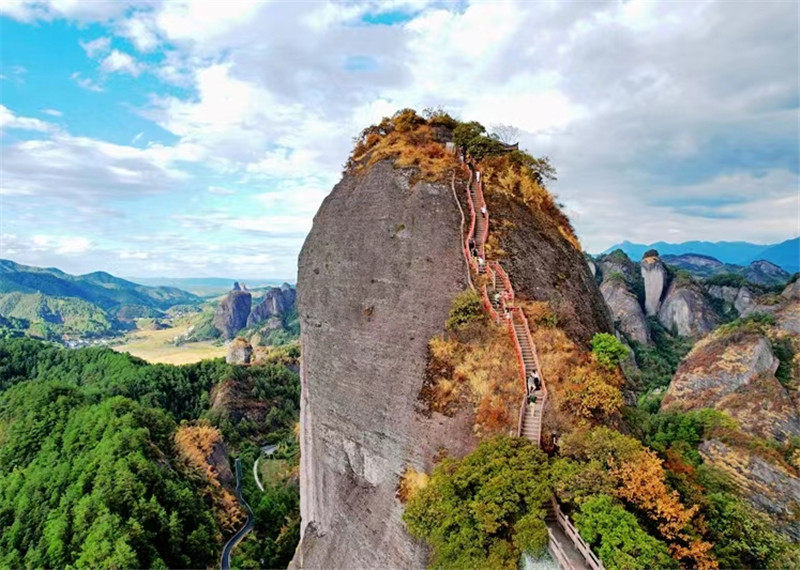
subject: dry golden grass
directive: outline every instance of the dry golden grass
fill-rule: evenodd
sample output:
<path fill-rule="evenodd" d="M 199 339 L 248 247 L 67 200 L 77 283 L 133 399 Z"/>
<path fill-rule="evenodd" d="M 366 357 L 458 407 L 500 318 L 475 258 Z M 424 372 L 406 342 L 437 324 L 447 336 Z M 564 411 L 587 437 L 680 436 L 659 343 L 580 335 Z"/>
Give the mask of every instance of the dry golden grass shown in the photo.
<path fill-rule="evenodd" d="M 396 493 L 397 498 L 403 503 L 405 503 L 412 498 L 420 490 L 427 486 L 430 476 L 423 472 L 420 472 L 412 468 L 406 468 L 399 482 Z"/>
<path fill-rule="evenodd" d="M 520 199 L 533 211 L 540 211 L 545 214 L 541 218 L 548 221 L 554 225 L 562 236 L 578 251 L 583 250 L 569 220 L 559 208 L 550 192 L 537 181 L 533 173 L 526 167 L 519 167 L 512 165 L 507 155 L 489 156 L 477 165 L 483 172 L 486 183 L 484 187 L 485 195 L 490 196 L 496 192 L 505 194 Z"/>
<path fill-rule="evenodd" d="M 222 486 L 215 467 L 212 463 L 212 456 L 215 446 L 222 444 L 222 436 L 218 429 L 205 422 L 201 422 L 196 425 L 182 425 L 175 432 L 174 439 L 179 458 L 183 460 L 186 470 L 200 474 L 208 483 L 202 491 L 212 503 L 214 515 L 221 527 L 229 531 L 235 529 L 245 517 L 235 497 L 231 491 Z"/>
<path fill-rule="evenodd" d="M 428 405 L 429 410 L 452 415 L 462 399 L 472 403 L 476 414 L 475 431 L 479 438 L 501 433 L 516 433 L 519 407 L 524 391 L 520 377 L 518 361 L 507 330 L 484 321 L 470 323 L 446 335 L 432 338 L 429 343 L 429 359 L 426 383 L 420 396 Z"/>
<path fill-rule="evenodd" d="M 357 171 L 386 159 L 393 159 L 397 168 L 417 168 L 421 179 L 429 181 L 443 181 L 448 179 L 450 174 L 461 165 L 456 156 L 446 151 L 444 144 L 436 141 L 434 130 L 427 121 L 410 111 L 406 110 L 391 118 L 384 119 L 381 124 L 366 130 L 354 149 L 349 162 Z"/>

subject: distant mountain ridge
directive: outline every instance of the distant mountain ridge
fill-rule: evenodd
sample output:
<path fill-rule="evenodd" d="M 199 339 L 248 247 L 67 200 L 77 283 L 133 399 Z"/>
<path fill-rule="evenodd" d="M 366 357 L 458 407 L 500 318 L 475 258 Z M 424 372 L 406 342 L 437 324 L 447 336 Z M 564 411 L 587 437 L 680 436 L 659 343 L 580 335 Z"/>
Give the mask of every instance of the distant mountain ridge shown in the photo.
<path fill-rule="evenodd" d="M 755 261 L 763 260 L 768 261 L 782 268 L 789 273 L 794 273 L 800 271 L 800 237 L 795 237 L 776 244 L 758 244 L 742 241 L 722 241 L 718 242 L 698 241 L 688 241 L 680 243 L 670 243 L 661 241 L 649 244 L 643 244 L 633 243 L 627 240 L 610 247 L 601 253 L 607 254 L 619 248 L 633 259 L 641 259 L 644 253 L 651 249 L 657 250 L 660 255 L 673 255 L 696 254 L 712 257 L 726 264 L 746 266 Z"/>
<path fill-rule="evenodd" d="M 182 278 L 160 277 L 129 277 L 130 281 L 149 286 L 161 286 L 174 287 L 203 296 L 228 293 L 231 283 L 238 280 L 233 278 L 211 277 L 192 277 Z M 281 279 L 257 279 L 247 280 L 237 279 L 248 285 L 248 289 L 252 291 L 271 286 L 279 286 L 287 280 Z"/>
<path fill-rule="evenodd" d="M 719 275 L 740 275 L 749 282 L 764 286 L 785 285 L 792 275 L 776 264 L 765 260 L 754 261 L 746 266 L 721 262 L 714 257 L 693 253 L 691 254 L 674 255 L 668 254 L 659 257 L 665 264 L 688 271 L 697 278 L 705 279 Z"/>
<path fill-rule="evenodd" d="M 23 265 L 9 260 L 0 260 L 0 329 L 53 340 L 80 337 L 93 337 L 112 334 L 131 328 L 134 319 L 141 317 L 159 317 L 167 309 L 176 305 L 194 305 L 203 302 L 201 298 L 191 293 L 172 287 L 149 287 L 116 277 L 106 272 L 95 272 L 83 275 L 70 275 L 56 268 L 43 268 Z"/>
<path fill-rule="evenodd" d="M 95 304 L 106 310 L 118 308 L 127 305 L 135 305 L 162 310 L 178 304 L 189 304 L 201 301 L 196 295 L 174 287 L 152 287 L 135 283 L 101 271 L 80 275 L 70 275 L 56 268 L 43 268 L 19 264 L 10 260 L 1 259 L 0 264 L 0 293 L 40 293 L 46 295 L 60 297 L 75 297 Z"/>

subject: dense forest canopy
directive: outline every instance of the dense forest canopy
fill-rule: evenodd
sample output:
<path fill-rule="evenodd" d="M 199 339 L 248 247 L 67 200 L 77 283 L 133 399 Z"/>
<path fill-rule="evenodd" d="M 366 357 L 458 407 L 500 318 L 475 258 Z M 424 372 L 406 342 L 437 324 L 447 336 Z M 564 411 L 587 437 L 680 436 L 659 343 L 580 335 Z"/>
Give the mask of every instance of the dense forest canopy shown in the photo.
<path fill-rule="evenodd" d="M 224 536 L 206 491 L 210 481 L 202 472 L 189 468 L 176 452 L 174 436 L 179 423 L 203 418 L 220 427 L 227 438 L 238 440 L 238 450 L 252 456 L 263 434 L 290 437 L 298 415 L 299 382 L 296 374 L 279 363 L 240 369 L 216 359 L 186 366 L 152 365 L 131 356 L 99 348 L 70 350 L 34 340 L 20 338 L 0 340 L 0 567 L 88 567 L 109 568 L 206 567 L 216 563 Z M 256 505 L 263 519 L 279 523 L 258 535 L 267 550 L 284 564 L 296 541 L 296 531 L 285 535 L 276 551 L 282 521 L 297 511 L 297 489 L 287 477 Z M 247 387 L 249 396 L 263 400 L 271 409 L 259 423 L 211 411 L 211 391 L 220 383 L 238 383 Z"/>

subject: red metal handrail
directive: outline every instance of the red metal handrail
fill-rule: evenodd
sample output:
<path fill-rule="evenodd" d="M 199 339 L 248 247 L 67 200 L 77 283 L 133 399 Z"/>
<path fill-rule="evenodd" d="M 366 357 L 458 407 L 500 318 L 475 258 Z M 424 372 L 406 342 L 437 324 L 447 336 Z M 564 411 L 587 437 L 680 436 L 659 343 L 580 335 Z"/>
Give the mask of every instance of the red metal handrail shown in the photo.
<path fill-rule="evenodd" d="M 489 218 L 489 214 L 483 194 L 482 187 L 483 189 L 483 182 L 479 180 L 476 183 L 475 192 L 477 201 L 479 202 L 478 209 L 482 208 L 486 208 L 485 221 L 481 238 L 480 243 L 484 246 L 488 238 Z"/>
<path fill-rule="evenodd" d="M 486 262 L 492 269 L 495 273 L 499 275 L 503 282 L 510 301 L 514 299 L 515 295 L 513 287 L 507 274 L 500 264 L 496 261 Z"/>
<path fill-rule="evenodd" d="M 542 414 L 539 419 L 537 445 L 541 446 L 541 422 L 548 393 L 536 347 L 533 341 L 528 320 L 522 308 L 508 305 L 515 297 L 514 289 L 506 272 L 497 261 L 487 262 L 485 266 L 487 274 L 496 281 L 498 274 L 503 281 L 505 290 L 500 299 L 500 307 L 503 312 L 507 328 L 512 339 L 519 366 L 524 395 L 520 408 L 517 433 L 521 436 L 527 400 L 527 376 L 521 343 L 514 326 L 514 319 L 518 320 L 525 332 L 525 337 L 532 354 L 535 368 L 541 382 L 541 406 Z M 591 570 L 605 570 L 602 563 L 583 539 L 569 519 L 563 512 L 554 495 L 552 502 L 557 522 L 565 534 L 584 558 Z M 465 244 L 465 252 L 472 267 L 478 272 L 476 265 L 469 252 L 468 241 L 475 231 L 476 220 L 475 205 L 472 200 L 471 189 L 474 173 L 470 167 L 470 176 L 467 188 L 467 200 L 470 210 L 470 228 Z M 567 568 L 571 567 L 568 557 L 552 530 L 548 527 L 548 549 L 561 567 Z M 481 286 L 482 301 L 486 311 L 495 322 L 499 322 L 500 317 L 489 300 L 487 287 L 484 282 Z M 485 206 L 481 180 L 476 187 L 476 201 Z M 488 236 L 488 210 L 479 246 L 483 246 Z"/>

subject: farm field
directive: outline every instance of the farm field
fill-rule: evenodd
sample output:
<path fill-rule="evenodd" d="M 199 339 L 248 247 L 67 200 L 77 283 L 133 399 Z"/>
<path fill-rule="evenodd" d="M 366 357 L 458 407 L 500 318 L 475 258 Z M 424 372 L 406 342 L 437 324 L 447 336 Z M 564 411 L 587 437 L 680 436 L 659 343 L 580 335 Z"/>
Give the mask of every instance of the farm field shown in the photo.
<path fill-rule="evenodd" d="M 173 338 L 185 332 L 187 327 L 182 325 L 159 330 L 142 330 L 138 329 L 125 336 L 123 343 L 111 347 L 117 352 L 126 352 L 152 363 L 161 363 L 178 365 L 192 363 L 211 358 L 225 357 L 226 346 L 215 341 L 204 341 L 187 343 L 177 346 L 172 343 Z"/>

